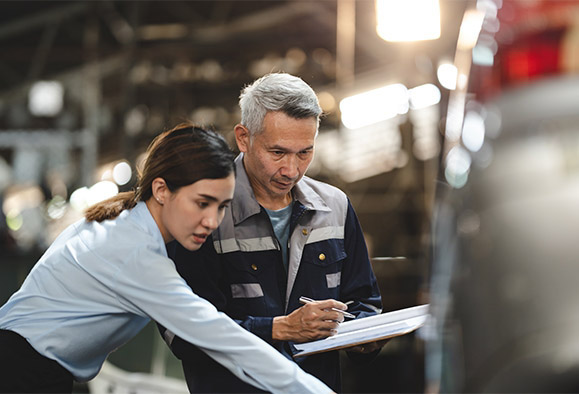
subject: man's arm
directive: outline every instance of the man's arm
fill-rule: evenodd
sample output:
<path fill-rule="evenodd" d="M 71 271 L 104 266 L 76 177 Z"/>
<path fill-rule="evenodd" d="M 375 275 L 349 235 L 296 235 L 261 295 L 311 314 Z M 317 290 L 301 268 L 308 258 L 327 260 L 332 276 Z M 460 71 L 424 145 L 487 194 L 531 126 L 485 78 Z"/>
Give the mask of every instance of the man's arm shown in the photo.
<path fill-rule="evenodd" d="M 345 235 L 344 244 L 347 257 L 342 267 L 340 290 L 340 299 L 345 303 L 335 300 L 327 300 L 305 305 L 286 316 L 278 316 L 273 319 L 272 335 L 274 340 L 303 342 L 325 338 L 334 334 L 339 322 L 343 322 L 343 316 L 337 312 L 331 312 L 329 308 L 346 309 L 359 318 L 374 315 L 381 312 L 382 306 L 381 298 L 377 281 L 372 269 L 362 230 L 352 205 L 348 202 L 348 208 L 345 226 Z M 353 351 L 366 353 L 373 352 L 381 348 L 384 343 L 368 344 L 363 349 L 354 347 Z"/>
<path fill-rule="evenodd" d="M 347 310 L 347 305 L 335 300 L 330 300 L 317 301 L 307 304 L 295 310 L 288 315 L 273 318 L 272 337 L 275 340 L 285 341 L 304 342 L 325 338 L 334 334 L 338 326 L 344 319 L 343 314 L 330 309 L 335 308 L 343 310 Z"/>
<path fill-rule="evenodd" d="M 340 289 L 340 298 L 344 303 L 331 299 L 308 304 L 296 310 L 289 315 L 276 317 L 273 321 L 273 338 L 286 341 L 303 342 L 324 338 L 334 334 L 339 323 L 343 321 L 343 315 L 338 312 L 332 313 L 329 308 L 347 309 L 351 313 L 361 318 L 381 313 L 382 305 L 380 293 L 376 278 L 373 272 L 362 230 L 354 210 L 349 200 L 345 229 L 345 237 L 344 241 L 346 257 L 342 267 Z M 379 341 L 348 349 L 353 353 L 377 353 L 387 341 Z"/>
<path fill-rule="evenodd" d="M 344 265 L 342 275 L 341 298 L 344 302 L 347 302 L 349 307 L 348 311 L 354 314 L 359 318 L 365 317 L 381 313 L 382 309 L 382 304 L 381 297 L 377 281 L 372 269 L 367 249 L 362 230 L 354 210 L 350 202 L 348 200 L 348 211 L 345 229 L 345 242 L 346 252 L 348 256 L 347 261 Z M 358 346 L 348 349 L 349 356 L 358 360 L 357 354 L 366 354 L 370 353 L 377 355 L 379 351 L 389 340 L 376 341 L 378 342 L 367 343 L 362 346 Z M 361 361 L 367 360 L 365 356 Z"/>

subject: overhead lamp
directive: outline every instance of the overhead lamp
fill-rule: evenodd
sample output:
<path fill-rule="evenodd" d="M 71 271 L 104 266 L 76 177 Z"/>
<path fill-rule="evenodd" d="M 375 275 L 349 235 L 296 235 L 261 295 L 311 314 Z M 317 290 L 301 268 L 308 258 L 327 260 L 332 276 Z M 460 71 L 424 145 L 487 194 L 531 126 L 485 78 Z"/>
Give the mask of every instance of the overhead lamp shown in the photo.
<path fill-rule="evenodd" d="M 125 161 L 121 161 L 115 165 L 113 169 L 112 174 L 113 179 L 117 185 L 123 185 L 127 184 L 130 180 L 132 176 L 132 170 L 130 164 Z"/>
<path fill-rule="evenodd" d="M 462 133 L 462 140 L 465 147 L 469 150 L 474 153 L 478 152 L 482 147 L 484 142 L 485 132 L 484 118 L 478 113 L 474 111 L 469 111 L 465 114 Z"/>
<path fill-rule="evenodd" d="M 78 189 L 73 192 L 70 197 L 70 203 L 73 208 L 80 212 L 84 211 L 87 208 L 99 202 L 115 196 L 119 191 L 118 187 L 114 182 L 108 181 L 101 181 L 88 188 L 86 186 Z"/>
<path fill-rule="evenodd" d="M 460 146 L 454 146 L 449 152 L 445 159 L 446 163 L 444 174 L 447 181 L 452 187 L 458 189 L 463 187 L 467 182 L 472 162 L 471 156 L 465 149 Z"/>
<path fill-rule="evenodd" d="M 28 102 L 28 106 L 31 114 L 35 116 L 55 116 L 63 109 L 63 103 L 64 89 L 61 83 L 57 81 L 38 81 L 33 84 L 29 92 Z"/>
<path fill-rule="evenodd" d="M 494 63 L 494 55 L 492 49 L 485 45 L 477 44 L 473 49 L 472 56 L 472 60 L 474 64 L 481 66 L 492 66 Z"/>
<path fill-rule="evenodd" d="M 452 90 L 456 89 L 457 83 L 458 72 L 457 67 L 453 64 L 447 63 L 443 63 L 438 66 L 437 72 L 437 76 L 439 81 L 441 85 L 447 89 Z"/>
<path fill-rule="evenodd" d="M 440 8 L 438 0 L 376 0 L 377 33 L 382 39 L 393 42 L 431 40 L 439 38 L 441 30 L 440 25 Z"/>
<path fill-rule="evenodd" d="M 479 37 L 484 19 L 485 13 L 478 10 L 467 10 L 464 15 L 460 28 L 457 44 L 457 49 L 465 49 L 469 50 L 475 47 Z"/>
<path fill-rule="evenodd" d="M 393 118 L 399 114 L 404 114 L 408 112 L 409 106 L 409 98 L 408 89 L 402 84 L 393 84 L 344 98 L 339 104 L 342 122 L 347 128 L 352 129 L 359 128 Z"/>
<path fill-rule="evenodd" d="M 418 86 L 409 90 L 410 107 L 413 109 L 419 109 L 424 108 L 438 104 L 440 102 L 441 96 L 440 90 L 434 84 L 426 84 Z"/>

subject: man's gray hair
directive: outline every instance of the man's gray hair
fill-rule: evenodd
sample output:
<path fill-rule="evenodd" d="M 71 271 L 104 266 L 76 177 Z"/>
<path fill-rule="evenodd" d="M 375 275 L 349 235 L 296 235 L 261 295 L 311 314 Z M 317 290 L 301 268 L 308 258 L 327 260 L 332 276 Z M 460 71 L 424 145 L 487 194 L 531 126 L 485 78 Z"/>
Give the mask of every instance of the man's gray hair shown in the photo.
<path fill-rule="evenodd" d="M 271 73 L 260 78 L 244 88 L 241 93 L 239 103 L 241 110 L 241 122 L 249 131 L 251 136 L 262 132 L 264 118 L 267 112 L 280 111 L 295 119 L 316 118 L 318 125 L 322 111 L 315 93 L 311 87 L 300 78 L 286 73 Z"/>

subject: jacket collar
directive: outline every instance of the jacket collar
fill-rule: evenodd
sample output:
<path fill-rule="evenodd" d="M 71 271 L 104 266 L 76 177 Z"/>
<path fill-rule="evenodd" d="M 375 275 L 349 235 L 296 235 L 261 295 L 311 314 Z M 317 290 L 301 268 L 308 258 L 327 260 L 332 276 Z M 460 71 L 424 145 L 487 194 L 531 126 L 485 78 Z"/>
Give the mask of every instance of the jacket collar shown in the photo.
<path fill-rule="evenodd" d="M 248 218 L 261 212 L 261 207 L 256 199 L 243 163 L 243 153 L 240 153 L 235 160 L 236 170 L 236 185 L 233 200 L 231 206 L 234 224 L 237 225 Z M 294 201 L 298 201 L 306 210 L 325 211 L 332 211 L 322 197 L 311 187 L 309 178 L 304 176 L 294 187 L 292 190 Z"/>

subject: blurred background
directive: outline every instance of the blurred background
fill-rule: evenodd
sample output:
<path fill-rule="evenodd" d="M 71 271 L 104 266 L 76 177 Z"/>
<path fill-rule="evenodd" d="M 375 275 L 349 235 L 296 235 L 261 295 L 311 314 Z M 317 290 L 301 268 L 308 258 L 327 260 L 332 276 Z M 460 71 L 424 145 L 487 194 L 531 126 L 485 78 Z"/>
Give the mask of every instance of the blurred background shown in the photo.
<path fill-rule="evenodd" d="M 126 1 L 0 1 L 0 303 L 8 299 L 52 240 L 89 205 L 133 187 L 144 149 L 156 134 L 186 120 L 223 132 L 234 147 L 233 127 L 239 120 L 238 97 L 242 87 L 268 72 L 284 71 L 301 77 L 316 90 L 325 113 L 316 145 L 316 157 L 307 175 L 337 185 L 349 195 L 363 227 L 387 311 L 430 302 L 433 320 L 418 332 L 391 340 L 372 365 L 357 366 L 344 359 L 344 392 L 358 392 L 577 391 L 578 341 L 572 334 L 578 327 L 575 310 L 579 297 L 573 283 L 578 229 L 579 176 L 579 1 L 514 0 Z M 125 384 L 134 392 L 175 392 L 183 389 L 180 365 L 169 353 L 151 324 L 133 341 L 110 356 L 106 369 L 92 384 L 74 387 L 79 392 L 113 392 Z"/>

